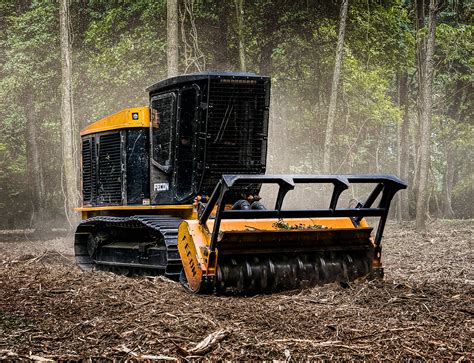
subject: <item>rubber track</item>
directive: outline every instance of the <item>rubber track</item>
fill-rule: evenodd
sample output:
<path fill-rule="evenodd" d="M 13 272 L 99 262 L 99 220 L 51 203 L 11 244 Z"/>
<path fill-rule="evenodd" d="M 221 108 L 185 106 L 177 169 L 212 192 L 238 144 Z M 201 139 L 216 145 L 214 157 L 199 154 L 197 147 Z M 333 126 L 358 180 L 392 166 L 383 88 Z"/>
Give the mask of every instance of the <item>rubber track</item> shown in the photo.
<path fill-rule="evenodd" d="M 89 271 L 96 265 L 89 255 L 87 248 L 87 242 L 90 235 L 94 233 L 97 228 L 104 227 L 136 228 L 145 226 L 159 233 L 163 236 L 166 247 L 167 255 L 167 262 L 164 273 L 166 277 L 177 280 L 182 269 L 182 265 L 177 246 L 177 241 L 178 227 L 182 220 L 181 218 L 165 215 L 154 216 L 144 215 L 135 215 L 137 216 L 125 217 L 99 216 L 83 220 L 77 228 L 75 236 L 75 252 L 76 262 L 82 270 Z M 141 269 L 138 263 L 134 269 Z"/>

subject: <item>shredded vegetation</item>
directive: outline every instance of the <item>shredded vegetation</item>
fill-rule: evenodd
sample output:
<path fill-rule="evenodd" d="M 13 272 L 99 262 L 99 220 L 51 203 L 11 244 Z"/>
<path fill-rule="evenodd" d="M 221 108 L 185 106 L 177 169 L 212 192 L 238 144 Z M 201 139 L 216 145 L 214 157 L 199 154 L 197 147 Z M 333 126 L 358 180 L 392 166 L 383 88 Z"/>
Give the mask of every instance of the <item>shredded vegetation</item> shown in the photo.
<path fill-rule="evenodd" d="M 297 224 L 293 224 L 291 225 L 286 222 L 282 219 L 279 219 L 277 222 L 273 223 L 273 227 L 284 230 L 317 230 L 328 229 L 328 227 L 326 226 L 316 224 L 312 225 L 306 225 L 301 223 Z"/>
<path fill-rule="evenodd" d="M 106 272 L 84 273 L 74 266 L 71 246 L 56 251 L 57 241 L 53 241 L 54 250 L 44 250 L 48 242 L 0 242 L 0 359 L 20 360 L 51 359 L 160 360 L 165 361 L 182 360 L 381 360 L 398 361 L 421 360 L 474 361 L 472 345 L 474 314 L 474 284 L 472 260 L 473 221 L 431 224 L 429 233 L 414 232 L 412 224 L 389 224 L 384 242 L 385 281 L 359 281 L 346 285 L 332 284 L 304 290 L 250 297 L 191 296 L 177 283 L 161 277 L 144 277 L 130 278 Z"/>

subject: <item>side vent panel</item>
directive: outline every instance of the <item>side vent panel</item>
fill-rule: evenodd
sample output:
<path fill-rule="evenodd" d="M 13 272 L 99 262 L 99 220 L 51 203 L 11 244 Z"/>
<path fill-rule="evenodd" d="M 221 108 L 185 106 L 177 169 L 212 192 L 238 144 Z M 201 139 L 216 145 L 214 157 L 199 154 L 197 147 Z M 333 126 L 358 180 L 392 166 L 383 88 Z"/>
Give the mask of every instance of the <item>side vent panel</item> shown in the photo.
<path fill-rule="evenodd" d="M 83 136 L 81 141 L 82 147 L 82 205 L 86 207 L 109 206 L 143 205 L 150 198 L 149 175 L 149 128 L 142 127 L 100 132 Z"/>
<path fill-rule="evenodd" d="M 99 151 L 98 166 L 99 164 L 98 187 L 98 198 L 97 203 L 100 205 L 117 205 L 122 203 L 122 187 L 123 179 L 122 175 L 121 140 L 121 136 L 120 131 L 108 134 L 100 135 L 98 146 Z"/>
<path fill-rule="evenodd" d="M 95 194 L 94 191 L 96 183 L 96 172 L 95 149 L 93 141 L 93 138 L 82 139 L 82 179 L 83 201 L 83 205 L 90 205 L 94 203 Z"/>
<path fill-rule="evenodd" d="M 264 174 L 266 165 L 269 83 L 262 80 L 252 80 L 220 78 L 211 79 L 209 93 L 209 105 L 207 127 L 207 145 L 204 176 L 201 188 L 201 193 L 209 195 L 223 174 Z M 250 194 L 257 193 L 261 185 L 254 185 L 234 191 L 234 197 L 240 199 L 242 194 Z"/>

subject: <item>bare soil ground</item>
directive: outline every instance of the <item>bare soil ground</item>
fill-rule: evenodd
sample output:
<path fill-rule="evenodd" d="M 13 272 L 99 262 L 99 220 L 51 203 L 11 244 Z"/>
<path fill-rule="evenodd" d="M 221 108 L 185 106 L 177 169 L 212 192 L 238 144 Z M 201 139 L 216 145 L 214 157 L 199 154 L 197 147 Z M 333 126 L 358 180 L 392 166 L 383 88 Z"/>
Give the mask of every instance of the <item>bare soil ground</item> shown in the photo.
<path fill-rule="evenodd" d="M 76 268 L 72 259 L 72 241 L 67 239 L 23 242 L 0 242 L 0 359 L 71 359 L 92 358 L 145 360 L 234 359 L 297 360 L 305 359 L 410 360 L 436 360 L 473 361 L 474 319 L 473 221 L 438 221 L 429 226 L 430 231 L 423 234 L 416 233 L 411 224 L 389 224 L 384 240 L 385 281 L 356 282 L 345 288 L 335 284 L 273 295 L 249 297 L 193 296 L 185 292 L 179 284 L 160 278 L 129 278 L 105 272 L 85 273 Z"/>

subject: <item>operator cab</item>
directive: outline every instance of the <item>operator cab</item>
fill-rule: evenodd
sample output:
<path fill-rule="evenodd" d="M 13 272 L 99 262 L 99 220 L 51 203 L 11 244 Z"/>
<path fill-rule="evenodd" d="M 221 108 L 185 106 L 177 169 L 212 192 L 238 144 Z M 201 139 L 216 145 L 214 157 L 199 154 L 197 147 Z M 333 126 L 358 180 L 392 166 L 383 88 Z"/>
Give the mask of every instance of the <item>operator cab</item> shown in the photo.
<path fill-rule="evenodd" d="M 236 173 L 245 174 L 264 174 L 266 161 L 270 79 L 249 73 L 221 73 L 206 72 L 176 77 L 162 81 L 148 88 L 150 95 L 151 121 L 151 204 L 172 203 L 188 203 L 198 195 L 209 195 L 222 174 Z M 246 193 L 257 193 L 260 186 L 252 186 Z"/>

